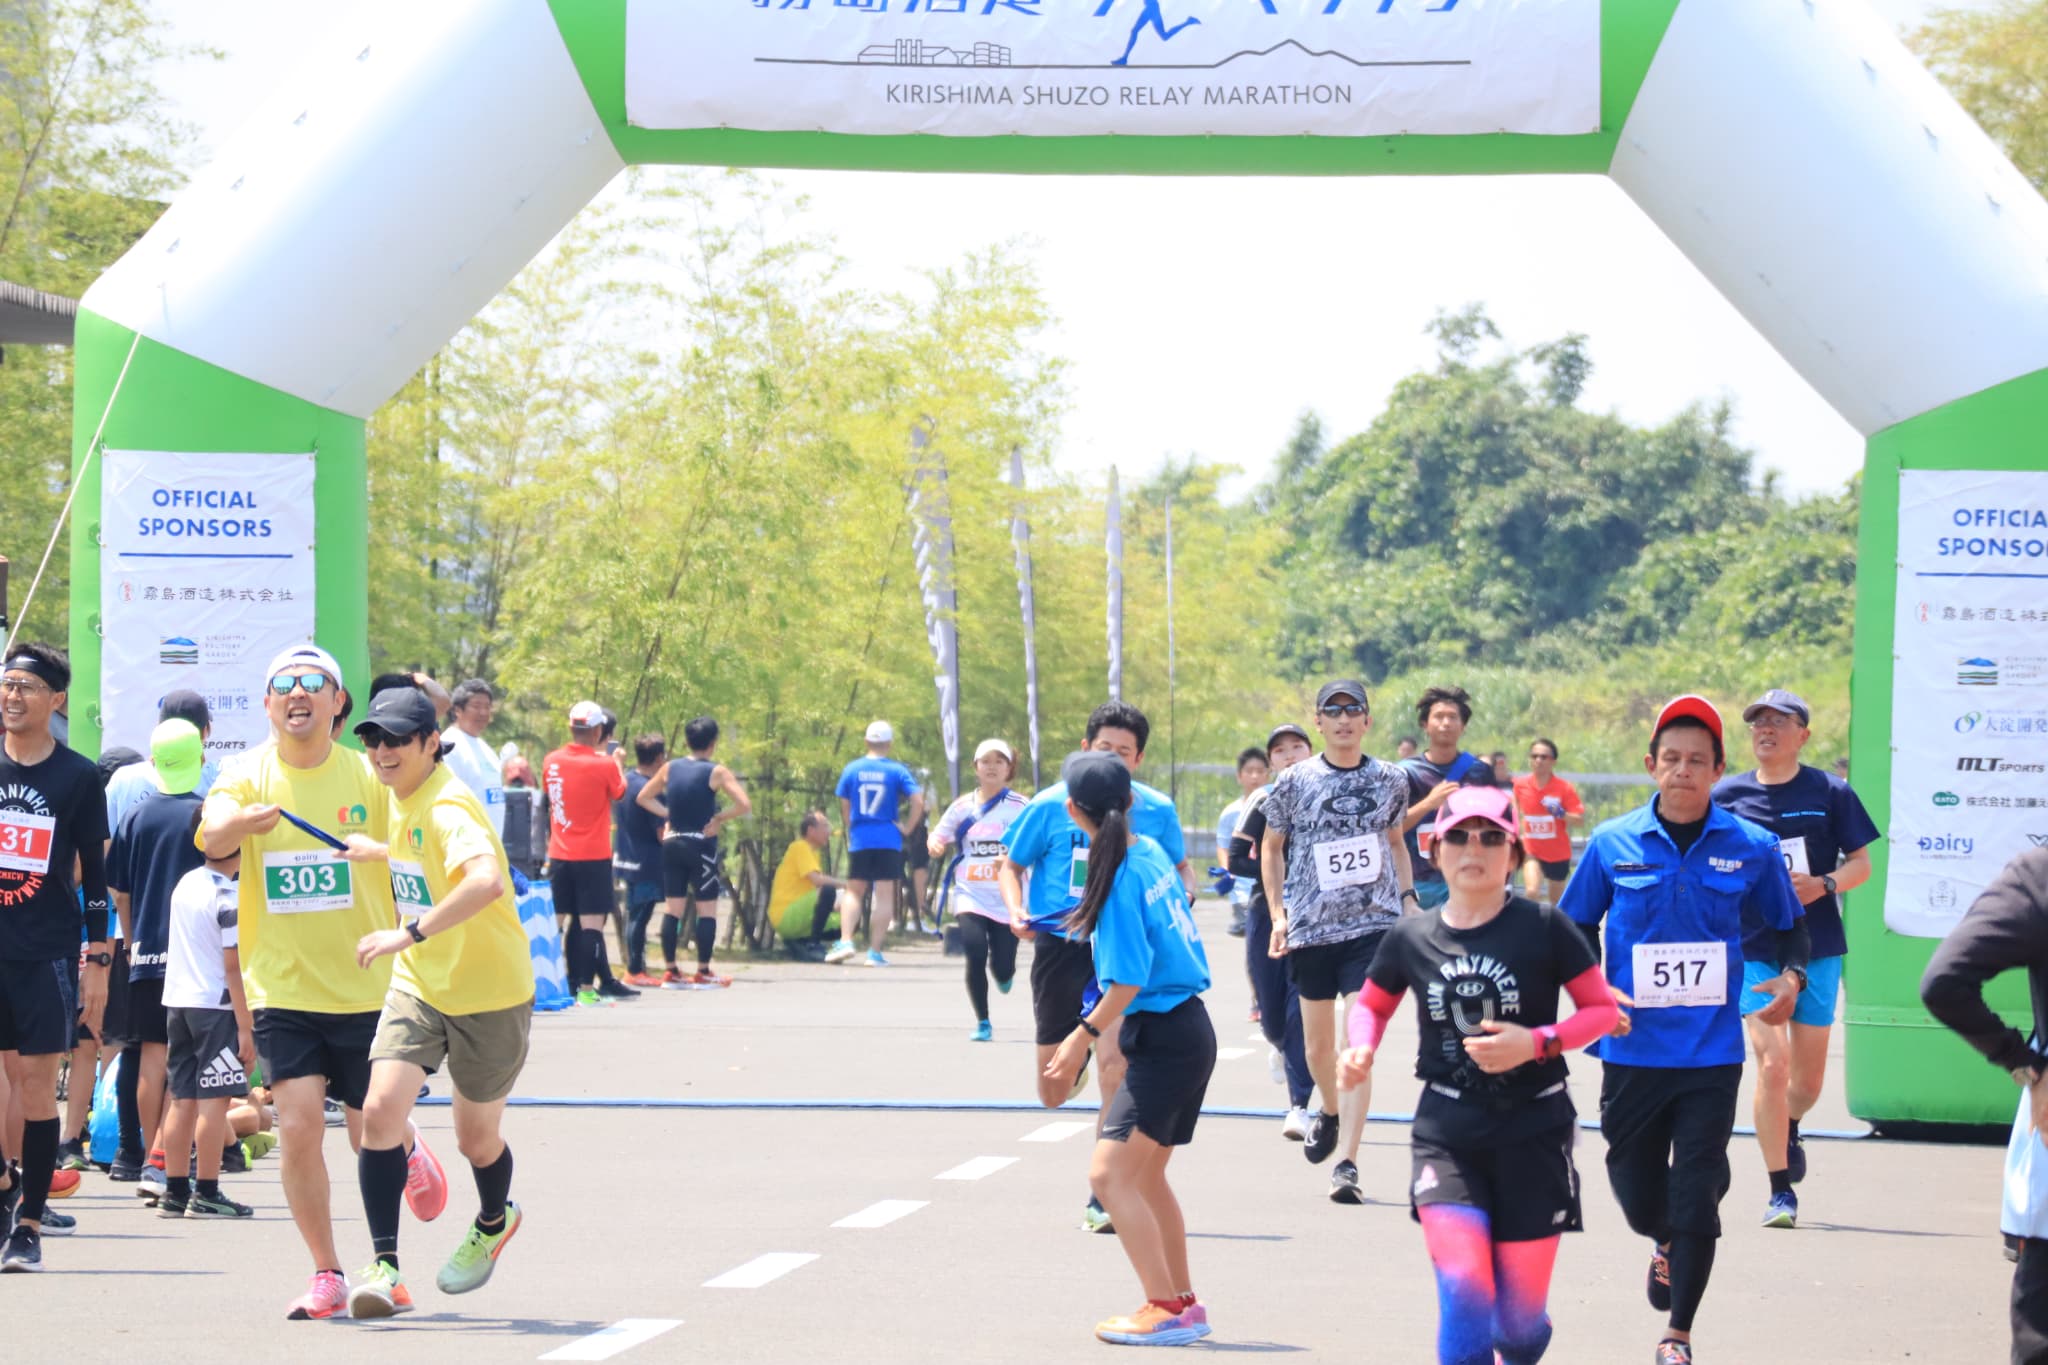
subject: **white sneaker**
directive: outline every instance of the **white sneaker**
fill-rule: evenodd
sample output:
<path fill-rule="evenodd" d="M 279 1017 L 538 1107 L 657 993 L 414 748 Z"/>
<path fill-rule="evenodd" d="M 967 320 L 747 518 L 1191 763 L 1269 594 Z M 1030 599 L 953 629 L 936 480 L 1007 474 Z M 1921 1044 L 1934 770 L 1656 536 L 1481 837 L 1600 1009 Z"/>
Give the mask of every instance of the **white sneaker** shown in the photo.
<path fill-rule="evenodd" d="M 842 939 L 837 942 L 832 950 L 826 954 L 824 961 L 829 964 L 835 964 L 845 962 L 856 955 L 857 949 L 850 941 Z"/>
<path fill-rule="evenodd" d="M 167 1194 L 167 1176 L 165 1170 L 149 1163 L 145 1162 L 141 1170 L 136 1192 L 138 1197 L 153 1199 L 160 1199 Z"/>
<path fill-rule="evenodd" d="M 1284 1056 L 1279 1049 L 1269 1046 L 1268 1061 L 1270 1080 L 1277 1085 L 1284 1085 L 1286 1081 Z"/>
<path fill-rule="evenodd" d="M 1284 1116 L 1281 1130 L 1283 1138 L 1292 1141 L 1304 1141 L 1307 1135 L 1308 1115 L 1305 1109 L 1298 1107 L 1290 1107 Z"/>

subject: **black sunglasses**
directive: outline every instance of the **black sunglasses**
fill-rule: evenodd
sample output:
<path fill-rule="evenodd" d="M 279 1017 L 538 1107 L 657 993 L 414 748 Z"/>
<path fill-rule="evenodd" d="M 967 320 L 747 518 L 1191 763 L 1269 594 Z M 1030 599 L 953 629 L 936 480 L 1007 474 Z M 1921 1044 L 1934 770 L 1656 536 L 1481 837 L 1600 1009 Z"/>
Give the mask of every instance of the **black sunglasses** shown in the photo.
<path fill-rule="evenodd" d="M 289 696 L 295 687 L 302 689 L 308 696 L 317 696 L 324 692 L 332 681 L 323 673 L 314 672 L 302 675 L 276 674 L 268 681 L 271 694 L 281 697 Z"/>
<path fill-rule="evenodd" d="M 1506 831 L 1496 828 L 1472 831 L 1461 828 L 1454 828 L 1443 833 L 1438 837 L 1448 845 L 1459 847 L 1467 845 L 1475 832 L 1482 847 L 1489 848 L 1500 848 L 1508 843 L 1510 836 Z"/>
<path fill-rule="evenodd" d="M 366 749 L 403 747 L 411 744 L 417 739 L 417 735 L 395 735 L 381 728 L 366 728 L 359 732 L 359 738 Z"/>
<path fill-rule="evenodd" d="M 1362 716 L 1368 713 L 1367 705 L 1355 703 L 1330 704 L 1319 707 L 1319 714 L 1329 717 L 1350 716 Z"/>

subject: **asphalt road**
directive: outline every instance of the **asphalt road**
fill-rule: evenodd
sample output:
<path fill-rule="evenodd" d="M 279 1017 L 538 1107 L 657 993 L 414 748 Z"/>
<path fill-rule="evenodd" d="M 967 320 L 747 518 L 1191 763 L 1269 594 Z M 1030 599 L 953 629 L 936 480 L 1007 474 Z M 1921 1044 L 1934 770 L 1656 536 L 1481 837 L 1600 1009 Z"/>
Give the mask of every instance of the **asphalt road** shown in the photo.
<path fill-rule="evenodd" d="M 419 1124 L 451 1168 L 450 1210 L 432 1226 L 406 1221 L 401 1249 L 418 1312 L 382 1323 L 281 1321 L 309 1268 L 282 1200 L 275 1156 L 228 1184 L 259 1212 L 249 1224 L 167 1223 L 96 1172 L 63 1207 L 80 1219 L 76 1236 L 47 1239 L 45 1275 L 0 1277 L 0 1323 L 31 1324 L 41 1357 L 199 1361 L 253 1352 L 293 1364 L 588 1359 L 762 1362 L 1105 1360 L 1091 1325 L 1140 1301 L 1115 1239 L 1078 1231 L 1093 1113 L 1033 1108 L 1028 983 L 995 1000 L 996 1042 L 972 1044 L 959 962 L 928 946 L 904 946 L 886 971 L 789 963 L 728 964 L 738 980 L 727 992 L 650 993 L 634 1003 L 540 1017 L 520 1096 L 538 1102 L 507 1116 L 525 1225 L 487 1288 L 463 1299 L 438 1296 L 431 1282 L 475 1202 L 442 1107 L 422 1107 Z M 1696 1330 L 1701 1362 L 2001 1362 L 2009 1272 L 1996 1233 L 2001 1153 L 1986 1148 L 1816 1140 L 1796 1232 L 1756 1226 L 1768 1189 L 1752 1142 L 1739 1136 L 1719 1264 Z M 1205 902 L 1199 915 L 1218 982 L 1209 999 L 1223 1050 L 1209 1104 L 1261 1117 L 1211 1116 L 1172 1169 L 1190 1223 L 1195 1280 L 1216 1330 L 1200 1353 L 1402 1363 L 1432 1361 L 1437 1299 L 1421 1240 L 1405 1206 L 1406 1126 L 1374 1122 L 1360 1161 L 1367 1206 L 1329 1204 L 1326 1173 L 1278 1135 L 1279 1104 L 1220 904 Z M 1566 1238 L 1552 1300 L 1555 1362 L 1647 1361 L 1661 1321 L 1642 1300 L 1646 1245 L 1628 1232 L 1606 1188 L 1598 1133 L 1581 1134 L 1587 1233 Z M 346 1137 L 330 1129 L 326 1146 L 343 1254 L 351 1271 L 370 1256 Z M 1413 1052 L 1405 1013 L 1386 1046 L 1374 1111 L 1407 1111 L 1416 1085 L 1394 1061 Z M 1574 1061 L 1581 1114 L 1592 1115 L 1598 1063 Z M 1855 1129 L 1833 1092 L 1807 1127 Z"/>

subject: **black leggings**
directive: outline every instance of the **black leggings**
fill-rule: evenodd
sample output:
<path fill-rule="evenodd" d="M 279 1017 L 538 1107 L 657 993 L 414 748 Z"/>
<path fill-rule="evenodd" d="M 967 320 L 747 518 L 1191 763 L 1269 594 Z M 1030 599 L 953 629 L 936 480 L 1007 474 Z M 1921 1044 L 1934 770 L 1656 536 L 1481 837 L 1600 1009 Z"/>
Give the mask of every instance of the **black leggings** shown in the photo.
<path fill-rule="evenodd" d="M 957 916 L 956 921 L 966 956 L 966 985 L 977 1022 L 989 1019 L 988 971 L 992 966 L 994 976 L 999 985 L 1009 983 L 1015 976 L 1018 940 L 1008 927 L 979 914 L 968 912 Z"/>

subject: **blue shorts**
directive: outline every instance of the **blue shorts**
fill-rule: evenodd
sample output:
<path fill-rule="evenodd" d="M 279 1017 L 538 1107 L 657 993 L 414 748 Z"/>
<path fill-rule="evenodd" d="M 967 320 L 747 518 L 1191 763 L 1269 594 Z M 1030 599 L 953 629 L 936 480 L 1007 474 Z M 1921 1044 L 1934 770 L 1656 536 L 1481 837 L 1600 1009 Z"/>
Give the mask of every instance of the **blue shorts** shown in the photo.
<path fill-rule="evenodd" d="M 1798 998 L 1791 1021 L 1803 1025 L 1826 1027 L 1834 1023 L 1845 958 L 1838 955 L 1813 959 L 1807 966 L 1807 985 Z M 1746 961 L 1740 1009 L 1744 1017 L 1759 1012 L 1771 1003 L 1771 996 L 1750 989 L 1779 975 L 1781 970 L 1776 964 L 1760 961 Z"/>

